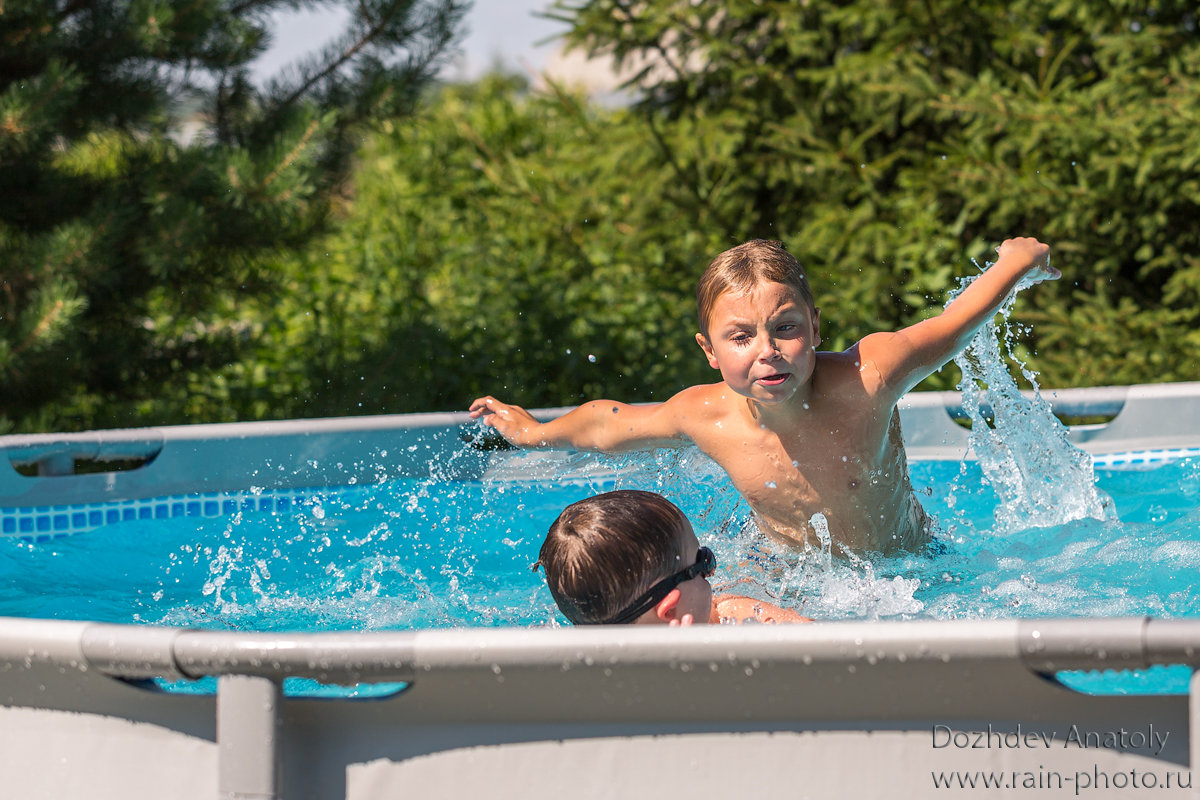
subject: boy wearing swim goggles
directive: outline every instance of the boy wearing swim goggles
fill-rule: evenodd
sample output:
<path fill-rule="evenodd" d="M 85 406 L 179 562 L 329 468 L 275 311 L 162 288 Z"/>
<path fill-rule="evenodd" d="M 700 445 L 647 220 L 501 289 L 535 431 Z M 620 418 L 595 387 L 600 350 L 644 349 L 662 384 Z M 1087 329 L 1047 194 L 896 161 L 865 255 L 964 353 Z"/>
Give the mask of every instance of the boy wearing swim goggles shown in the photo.
<path fill-rule="evenodd" d="M 763 622 L 811 622 L 792 610 L 751 598 L 732 595 L 714 596 L 708 580 L 717 566 L 711 550 L 700 546 L 690 523 L 679 508 L 658 494 L 635 490 L 620 490 L 591 497 L 568 506 L 552 525 L 534 567 L 542 566 L 550 591 L 562 613 L 574 624 L 657 624 L 684 625 L 752 620 Z"/>

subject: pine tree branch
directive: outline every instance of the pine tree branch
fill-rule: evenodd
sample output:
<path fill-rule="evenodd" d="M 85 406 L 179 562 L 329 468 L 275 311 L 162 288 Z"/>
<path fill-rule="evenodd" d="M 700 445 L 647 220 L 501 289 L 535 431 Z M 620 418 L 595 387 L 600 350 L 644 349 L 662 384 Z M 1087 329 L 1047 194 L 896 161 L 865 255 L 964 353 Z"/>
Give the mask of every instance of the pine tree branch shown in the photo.
<path fill-rule="evenodd" d="M 650 49 L 656 51 L 674 74 L 676 79 L 682 83 L 685 79 L 685 74 L 681 66 L 675 64 L 670 54 L 657 36 L 656 36 Z M 614 0 L 615 6 L 625 13 L 627 19 L 632 20 L 634 14 L 629 5 L 621 0 Z"/>
<path fill-rule="evenodd" d="M 260 190 L 265 190 L 279 175 L 285 169 L 292 164 L 302 150 L 306 148 L 319 127 L 319 120 L 314 119 L 309 124 L 305 132 L 297 143 L 284 157 L 279 163 L 264 179 L 260 185 Z"/>
<path fill-rule="evenodd" d="M 318 84 L 337 72 L 343 66 L 350 61 L 379 35 L 383 32 L 384 26 L 394 18 L 399 9 L 399 4 L 392 6 L 392 12 L 373 22 L 366 33 L 345 49 L 342 53 L 290 94 L 282 103 L 282 107 L 290 106 L 313 89 Z"/>
<path fill-rule="evenodd" d="M 36 325 L 29 335 L 10 352 L 13 360 L 36 343 L 55 322 L 62 313 L 66 305 L 64 300 L 59 298 Z M 15 374 L 16 370 L 10 365 L 9 370 Z"/>
<path fill-rule="evenodd" d="M 78 12 L 90 5 L 89 0 L 75 0 L 68 4 L 56 14 L 55 19 L 56 24 L 60 24 L 68 18 Z"/>
<path fill-rule="evenodd" d="M 246 0 L 246 1 L 229 6 L 227 12 L 230 16 L 237 17 L 242 15 L 248 11 L 264 5 L 273 5 L 276 3 L 270 2 L 265 2 L 262 0 Z"/>

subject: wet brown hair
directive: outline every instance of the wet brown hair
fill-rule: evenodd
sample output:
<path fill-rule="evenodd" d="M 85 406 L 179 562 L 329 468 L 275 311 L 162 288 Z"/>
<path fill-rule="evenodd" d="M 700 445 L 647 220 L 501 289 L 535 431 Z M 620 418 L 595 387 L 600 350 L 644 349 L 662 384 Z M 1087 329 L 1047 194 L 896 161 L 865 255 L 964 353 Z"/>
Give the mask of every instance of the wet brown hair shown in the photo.
<path fill-rule="evenodd" d="M 537 564 L 543 567 L 550 591 L 561 612 L 574 624 L 595 624 L 614 617 L 660 579 L 670 575 L 682 568 L 684 534 L 688 527 L 687 519 L 680 509 L 661 495 L 640 490 L 617 490 L 582 500 L 567 506 L 551 527 L 541 548 Z"/>
<path fill-rule="evenodd" d="M 754 239 L 725 251 L 711 261 L 700 278 L 697 289 L 698 320 L 701 333 L 708 337 L 708 321 L 717 298 L 728 292 L 745 292 L 764 282 L 772 282 L 786 285 L 797 292 L 810 309 L 815 308 L 815 301 L 803 269 L 793 255 L 789 253 L 781 242 L 761 239 Z"/>

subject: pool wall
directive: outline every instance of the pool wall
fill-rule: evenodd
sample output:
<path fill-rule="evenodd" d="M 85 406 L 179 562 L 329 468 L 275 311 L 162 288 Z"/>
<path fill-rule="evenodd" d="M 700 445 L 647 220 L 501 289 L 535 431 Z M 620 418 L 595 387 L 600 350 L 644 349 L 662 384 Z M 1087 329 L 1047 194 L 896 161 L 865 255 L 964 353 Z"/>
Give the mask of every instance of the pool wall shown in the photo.
<path fill-rule="evenodd" d="M 1040 675 L 1066 667 L 1138 667 L 1160 661 L 1195 663 L 1200 621 L 1117 620 L 839 623 L 812 626 L 668 629 L 477 629 L 365 634 L 258 635 L 6 619 L 0 626 L 0 772 L 10 797 L 192 798 L 571 797 L 695 796 L 924 797 L 934 793 L 934 774 L 1033 774 L 1042 782 L 1069 779 L 1060 795 L 1073 794 L 1081 775 L 1128 781 L 1131 774 L 1187 785 L 1200 716 L 1187 697 L 1098 697 L 1074 693 Z M 335 682 L 406 681 L 410 688 L 386 699 L 300 699 L 281 696 L 280 681 L 290 675 Z M 216 698 L 163 694 L 128 682 L 148 675 L 221 677 Z M 1105 738 L 1121 730 L 1125 741 L 1105 747 Z"/>
<path fill-rule="evenodd" d="M 870 797 L 978 796 L 986 781 L 999 796 L 1127 796 L 1143 786 L 1166 796 L 1195 796 L 1189 766 L 1200 763 L 1196 678 L 1190 696 L 1091 696 L 1069 690 L 1048 677 L 1063 669 L 1116 669 L 1200 662 L 1200 620 L 1114 619 L 845 623 L 676 629 L 466 629 L 354 634 L 248 634 L 26 619 L 0 619 L 0 777 L 10 797 L 175 798 L 583 797 L 673 796 Z M 465 479 L 486 475 L 491 452 L 462 442 L 474 435 L 462 415 L 415 415 L 0 437 L 9 468 L 0 467 L 0 523 L 11 536 L 54 536 L 101 527 L 114 507 L 148 514 L 205 513 L 205 503 L 249 502 L 403 475 Z M 1074 416 L 1113 416 L 1111 422 L 1072 429 L 1071 438 L 1103 460 L 1200 452 L 1200 383 L 1058 392 L 1055 409 Z M 957 458 L 966 448 L 966 431 L 953 421 L 958 395 L 940 393 L 908 396 L 901 408 L 911 458 Z M 284 696 L 282 683 L 292 676 L 339 684 L 404 682 L 406 688 L 386 697 L 323 699 Z M 146 683 L 146 678 L 190 679 L 218 676 L 216 696 L 165 693 Z"/>

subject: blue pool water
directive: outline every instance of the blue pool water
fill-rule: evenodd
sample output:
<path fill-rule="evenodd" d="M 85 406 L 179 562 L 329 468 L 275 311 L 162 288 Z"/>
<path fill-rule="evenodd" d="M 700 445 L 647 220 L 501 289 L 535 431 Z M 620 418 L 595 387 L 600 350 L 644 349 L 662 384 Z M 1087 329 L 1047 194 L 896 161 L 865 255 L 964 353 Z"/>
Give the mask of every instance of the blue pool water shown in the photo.
<path fill-rule="evenodd" d="M 979 461 L 912 463 L 913 486 L 938 523 L 939 552 L 884 558 L 862 554 L 781 551 L 755 532 L 747 507 L 718 466 L 694 448 L 610 457 L 589 454 L 496 452 L 486 478 L 475 481 L 405 478 L 369 485 L 160 498 L 75 508 L 0 509 L 0 595 L 0 615 L 261 631 L 365 631 L 468 626 L 563 624 L 539 573 L 530 570 L 546 530 L 565 504 L 613 487 L 658 490 L 681 506 L 719 560 L 714 588 L 773 600 L 821 620 L 936 619 L 1150 615 L 1165 618 L 1200 617 L 1200 451 L 1114 456 L 1095 463 L 1071 445 L 1043 402 L 1020 395 L 1005 366 L 1010 329 L 986 327 L 962 357 L 964 406 L 972 418 L 972 447 Z M 1153 691 L 1186 691 L 1187 671 L 1153 670 L 1132 677 Z M 1091 688 L 1104 676 L 1075 675 L 1076 686 Z"/>
<path fill-rule="evenodd" d="M 791 605 L 818 619 L 970 619 L 1023 617 L 1152 615 L 1167 618 L 1200 616 L 1200 453 L 1156 462 L 1097 467 L 1098 486 L 1115 504 L 1116 518 L 1010 531 L 998 530 L 993 513 L 997 498 L 974 463 L 928 462 L 912 464 L 913 482 L 928 508 L 938 515 L 947 550 L 938 556 L 910 555 L 887 559 L 804 557 L 778 551 L 744 524 L 750 512 L 716 465 L 694 449 L 623 457 L 558 455 L 555 470 L 592 476 L 557 485 L 526 479 L 525 453 L 498 453 L 491 477 L 480 481 L 395 480 L 381 484 L 293 494 L 286 504 L 231 502 L 227 513 L 212 517 L 133 518 L 89 532 L 46 539 L 0 536 L 0 615 L 263 631 L 388 630 L 475 625 L 554 625 L 563 624 L 539 574 L 530 570 L 545 531 L 564 505 L 591 494 L 618 487 L 660 490 L 683 507 L 720 560 L 715 587 Z M 1135 673 L 1133 684 L 1159 691 L 1186 691 L 1187 671 Z M 1085 689 L 1103 677 L 1080 675 L 1075 683 Z"/>
<path fill-rule="evenodd" d="M 556 486 L 524 478 L 525 454 L 499 454 L 489 479 L 459 483 L 412 479 L 297 494 L 284 510 L 243 510 L 239 503 L 220 516 L 129 519 L 90 532 L 45 539 L 0 536 L 0 615 L 147 623 L 250 630 L 382 630 L 470 625 L 557 625 L 560 619 L 538 573 L 529 571 L 547 527 L 563 506 L 579 498 L 616 487 L 660 490 L 683 507 L 721 561 L 716 587 L 784 602 L 820 619 L 944 619 L 1067 616 L 1200 616 L 1200 454 L 1149 463 L 1097 467 L 1098 488 L 1112 498 L 1116 517 L 1010 531 L 997 530 L 993 512 L 997 499 L 974 463 L 928 462 L 912 464 L 913 482 L 928 508 L 939 517 L 944 553 L 883 558 L 804 556 L 779 551 L 744 525 L 750 513 L 718 468 L 695 449 L 627 457 L 559 456 L 558 470 L 592 476 Z"/>

